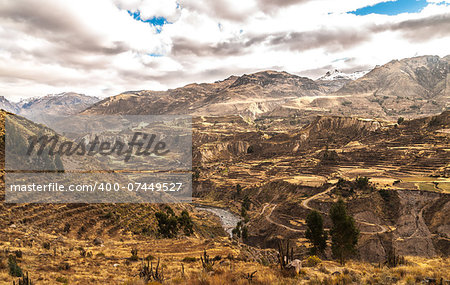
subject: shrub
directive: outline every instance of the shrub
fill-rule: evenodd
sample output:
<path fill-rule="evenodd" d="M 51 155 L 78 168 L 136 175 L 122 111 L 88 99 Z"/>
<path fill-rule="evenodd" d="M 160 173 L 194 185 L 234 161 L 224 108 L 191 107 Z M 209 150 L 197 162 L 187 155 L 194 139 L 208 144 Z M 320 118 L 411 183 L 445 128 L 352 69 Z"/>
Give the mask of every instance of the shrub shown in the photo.
<path fill-rule="evenodd" d="M 240 184 L 237 184 L 236 187 L 236 197 L 239 198 L 241 194 L 242 190 L 242 188 Z"/>
<path fill-rule="evenodd" d="M 23 256 L 23 252 L 21 250 L 17 250 L 14 252 L 16 257 L 18 258 L 22 258 Z"/>
<path fill-rule="evenodd" d="M 69 270 L 70 268 L 70 264 L 69 264 L 65 262 L 65 263 L 60 264 L 58 267 L 59 270 Z"/>
<path fill-rule="evenodd" d="M 197 260 L 197 258 L 193 257 L 184 257 L 182 260 L 182 262 L 189 263 L 196 262 Z"/>
<path fill-rule="evenodd" d="M 60 276 L 55 279 L 56 281 L 57 282 L 65 284 L 68 284 L 68 279 L 64 277 Z"/>
<path fill-rule="evenodd" d="M 136 249 L 132 249 L 131 251 L 131 255 L 130 260 L 135 261 L 137 261 L 139 259 L 138 256 L 138 250 Z"/>
<path fill-rule="evenodd" d="M 352 105 L 352 102 L 350 101 L 343 101 L 341 104 L 344 106 L 348 106 Z"/>
<path fill-rule="evenodd" d="M 21 277 L 23 276 L 23 272 L 19 265 L 17 263 L 16 257 L 12 255 L 9 255 L 8 262 L 9 272 L 11 276 L 17 277 Z"/>
<path fill-rule="evenodd" d="M 367 177 L 357 177 L 355 180 L 356 187 L 359 189 L 364 189 L 368 188 L 370 184 L 369 182 L 369 178 Z"/>
<path fill-rule="evenodd" d="M 242 230 L 241 234 L 243 239 L 246 240 L 248 237 L 248 230 L 247 226 L 244 226 L 243 225 Z"/>
<path fill-rule="evenodd" d="M 103 258 L 105 257 L 105 254 L 102 252 L 100 252 L 96 254 L 96 257 Z"/>
<path fill-rule="evenodd" d="M 322 152 L 321 163 L 324 164 L 332 164 L 338 161 L 339 160 L 339 156 L 335 150 L 330 151 L 329 149 L 328 151 L 328 147 Z"/>
<path fill-rule="evenodd" d="M 404 122 L 404 118 L 403 117 L 399 117 L 397 121 L 397 125 L 398 123 L 399 125 L 403 123 Z"/>
<path fill-rule="evenodd" d="M 383 200 L 388 201 L 389 201 L 392 195 L 392 192 L 388 190 L 382 189 L 381 188 L 378 192 L 383 199 Z"/>
<path fill-rule="evenodd" d="M 70 231 L 71 225 L 68 223 L 66 223 L 63 230 L 65 234 L 66 233 L 69 233 Z"/>
<path fill-rule="evenodd" d="M 51 247 L 49 242 L 44 242 L 43 244 L 43 248 L 49 250 L 50 248 Z"/>
<path fill-rule="evenodd" d="M 306 260 L 304 264 L 304 266 L 309 267 L 314 267 L 322 262 L 322 260 L 318 257 L 315 255 L 311 256 L 309 256 Z"/>
<path fill-rule="evenodd" d="M 242 208 L 246 209 L 244 210 L 249 210 L 250 208 L 251 202 L 248 196 L 246 196 L 243 201 L 242 204 Z"/>
<path fill-rule="evenodd" d="M 0 256 L 0 270 L 6 269 L 7 268 L 5 263 L 4 262 L 3 258 Z"/>
<path fill-rule="evenodd" d="M 79 229 L 78 231 L 78 235 L 80 236 L 86 232 L 86 228 L 83 224 Z"/>

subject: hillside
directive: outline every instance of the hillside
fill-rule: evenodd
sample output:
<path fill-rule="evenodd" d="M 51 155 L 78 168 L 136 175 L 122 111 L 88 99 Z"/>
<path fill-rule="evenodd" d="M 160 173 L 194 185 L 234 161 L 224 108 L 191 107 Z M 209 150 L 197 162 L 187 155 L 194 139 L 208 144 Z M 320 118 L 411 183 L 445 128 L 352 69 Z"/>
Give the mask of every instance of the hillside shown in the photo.
<path fill-rule="evenodd" d="M 422 268 L 416 263 L 434 260 L 438 254 L 445 257 L 438 263 L 445 267 L 449 244 L 448 228 L 450 224 L 447 214 L 449 206 L 448 154 L 446 149 L 449 144 L 450 112 L 445 112 L 438 116 L 406 121 L 399 125 L 383 121 L 333 116 L 320 116 L 303 126 L 287 124 L 283 127 L 269 124 L 266 130 L 262 122 L 247 121 L 238 116 L 214 117 L 198 117 L 194 119 L 193 150 L 195 204 L 171 205 L 177 215 L 183 209 L 188 210 L 194 222 L 194 235 L 190 237 L 180 236 L 176 239 L 159 239 L 155 212 L 164 210 L 165 205 L 133 204 L 0 204 L 0 250 L 21 251 L 20 266 L 29 272 L 33 278 L 44 283 L 51 283 L 62 275 L 75 284 L 118 282 L 138 279 L 141 262 L 132 260 L 130 250 L 138 249 L 139 259 L 147 256 L 160 257 L 167 270 L 165 277 L 169 284 L 178 282 L 181 261 L 186 271 L 187 284 L 195 283 L 202 269 L 200 263 L 187 261 L 198 257 L 204 249 L 221 260 L 214 268 L 215 275 L 206 278 L 247 281 L 239 276 L 247 274 L 251 269 L 260 272 L 256 280 L 277 280 L 284 283 L 294 280 L 281 274 L 278 268 L 275 249 L 280 239 L 294 241 L 293 253 L 296 258 L 305 259 L 308 245 L 304 236 L 306 215 L 311 208 L 324 212 L 325 227 L 330 228 L 330 222 L 326 214 L 332 202 L 339 196 L 345 197 L 349 211 L 354 217 L 361 232 L 357 260 L 343 267 L 332 261 L 328 251 L 319 274 L 316 267 L 303 269 L 301 278 L 322 280 L 333 277 L 332 272 L 348 269 L 358 273 L 357 282 L 368 282 L 386 274 L 396 276 L 395 270 L 372 268 L 369 262 L 384 262 L 390 248 L 395 248 L 399 254 L 408 256 L 408 266 L 421 272 L 414 276 L 420 280 L 428 276 L 448 276 L 437 266 Z M 230 240 L 219 226 L 220 218 L 194 207 L 199 204 L 219 207 L 238 216 L 245 196 L 250 200 L 247 238 Z M 368 189 L 352 188 L 354 179 L 360 176 L 369 176 L 371 185 Z M 16 120 L 28 130 L 39 132 L 40 126 L 21 118 Z M 0 282 L 9 281 L 11 277 L 0 269 Z M 239 275 L 233 279 L 224 273 L 232 265 L 230 273 Z M 240 195 L 236 193 L 238 183 L 242 188 Z"/>
<path fill-rule="evenodd" d="M 246 196 L 250 197 L 252 204 L 250 218 L 248 243 L 255 246 L 276 247 L 279 236 L 304 241 L 305 219 L 308 210 L 298 204 L 307 197 L 328 190 L 327 194 L 315 198 L 311 205 L 327 214 L 331 202 L 341 195 L 349 199 L 351 211 L 357 218 L 361 230 L 364 234 L 359 246 L 361 259 L 379 262 L 385 258 L 386 252 L 384 248 L 393 246 L 403 255 L 435 256 L 441 254 L 448 255 L 450 237 L 447 231 L 450 221 L 441 215 L 449 205 L 450 182 L 448 178 L 450 167 L 447 147 L 449 143 L 450 111 L 437 116 L 407 121 L 399 125 L 384 121 L 321 115 L 303 127 L 289 125 L 284 128 L 262 130 L 260 123 L 252 125 L 236 118 L 204 118 L 195 121 L 194 146 L 194 161 L 196 169 L 200 173 L 195 194 L 205 200 L 222 201 L 237 212 L 239 211 L 239 200 Z M 350 181 L 367 175 L 377 191 L 357 191 L 351 194 L 336 190 L 336 183 L 339 177 Z M 244 189 L 240 199 L 235 198 L 235 188 L 238 183 Z M 410 217 L 410 213 L 420 217 L 420 224 Z M 426 209 L 428 217 L 422 220 L 422 209 Z M 299 255 L 307 249 L 299 247 Z M 233 130 L 233 135 L 223 130 Z M 433 203 L 440 207 L 430 207 Z"/>

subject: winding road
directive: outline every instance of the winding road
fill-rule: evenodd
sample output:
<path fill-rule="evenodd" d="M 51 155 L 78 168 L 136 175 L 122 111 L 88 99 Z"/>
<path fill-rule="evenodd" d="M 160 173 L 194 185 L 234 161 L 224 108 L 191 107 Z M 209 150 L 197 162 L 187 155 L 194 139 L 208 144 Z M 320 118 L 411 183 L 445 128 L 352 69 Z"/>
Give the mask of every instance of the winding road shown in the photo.
<path fill-rule="evenodd" d="M 263 215 L 267 207 L 272 206 L 269 211 L 265 216 L 266 220 L 270 223 L 294 232 L 305 232 L 305 230 L 296 229 L 282 224 L 274 221 L 271 217 L 273 210 L 279 205 L 275 204 L 265 203 L 260 213 L 260 217 Z M 325 190 L 310 197 L 309 197 L 301 202 L 302 207 L 309 210 L 315 210 L 324 214 L 328 214 L 324 212 L 313 208 L 308 204 L 312 201 L 323 195 L 327 194 L 335 188 L 333 185 Z M 359 232 L 362 234 L 380 234 L 389 231 L 388 227 L 383 225 L 375 224 L 364 221 L 359 220 L 355 220 L 357 223 L 369 226 L 378 227 L 381 229 L 379 231 L 371 232 Z"/>

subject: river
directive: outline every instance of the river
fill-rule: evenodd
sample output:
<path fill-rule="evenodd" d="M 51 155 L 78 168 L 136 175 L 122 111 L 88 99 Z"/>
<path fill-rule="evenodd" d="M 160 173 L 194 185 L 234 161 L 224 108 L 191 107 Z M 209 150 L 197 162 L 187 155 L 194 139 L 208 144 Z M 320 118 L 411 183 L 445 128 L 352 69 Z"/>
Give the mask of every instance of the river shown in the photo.
<path fill-rule="evenodd" d="M 240 220 L 240 217 L 234 214 L 228 210 L 223 208 L 214 207 L 210 206 L 200 205 L 196 207 L 197 210 L 206 211 L 212 213 L 220 218 L 222 225 L 222 226 L 227 233 L 232 237 L 232 231 Z"/>

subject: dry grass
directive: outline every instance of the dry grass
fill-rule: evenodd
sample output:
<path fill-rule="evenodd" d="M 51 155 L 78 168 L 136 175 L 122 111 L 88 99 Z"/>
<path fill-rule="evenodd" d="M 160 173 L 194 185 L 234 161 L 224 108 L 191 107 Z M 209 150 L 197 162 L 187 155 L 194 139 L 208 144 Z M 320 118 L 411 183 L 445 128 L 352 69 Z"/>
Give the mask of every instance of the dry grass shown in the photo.
<path fill-rule="evenodd" d="M 5 257 L 16 250 L 23 251 L 23 257 L 18 259 L 20 267 L 38 284 L 65 284 L 56 281 L 67 279 L 67 284 L 144 284 L 138 275 L 142 261 L 130 261 L 131 249 L 136 248 L 140 259 L 150 255 L 156 259 L 161 258 L 166 284 L 249 284 L 247 274 L 257 271 L 251 284 L 337 284 L 390 284 L 413 284 L 421 281 L 426 277 L 450 280 L 450 258 L 436 258 L 430 259 L 415 257 L 407 257 L 408 264 L 394 268 L 380 267 L 376 264 L 353 261 L 342 266 L 335 262 L 325 260 L 313 267 L 304 267 L 299 275 L 292 277 L 281 273 L 277 264 L 265 265 L 240 259 L 243 248 L 230 242 L 227 238 L 207 239 L 190 238 L 174 239 L 134 239 L 131 235 L 128 240 L 106 240 L 102 246 L 94 246 L 91 240 L 66 239 L 59 243 L 52 243 L 51 249 L 44 249 L 41 244 L 30 247 L 19 246 L 13 242 L 0 242 L 1 261 L 5 265 Z M 199 258 L 205 248 L 210 257 L 220 256 L 221 260 L 216 262 L 212 272 L 203 272 L 200 261 L 184 262 L 184 276 L 181 268 L 182 260 L 187 257 Z M 0 266 L 0 284 L 12 284 L 13 278 L 9 275 L 7 266 Z M 90 257 L 80 255 L 81 247 L 87 252 L 93 252 Z M 48 234 L 47 239 L 56 239 Z M 233 255 L 234 259 L 226 258 Z M 56 254 L 52 248 L 56 248 Z"/>

